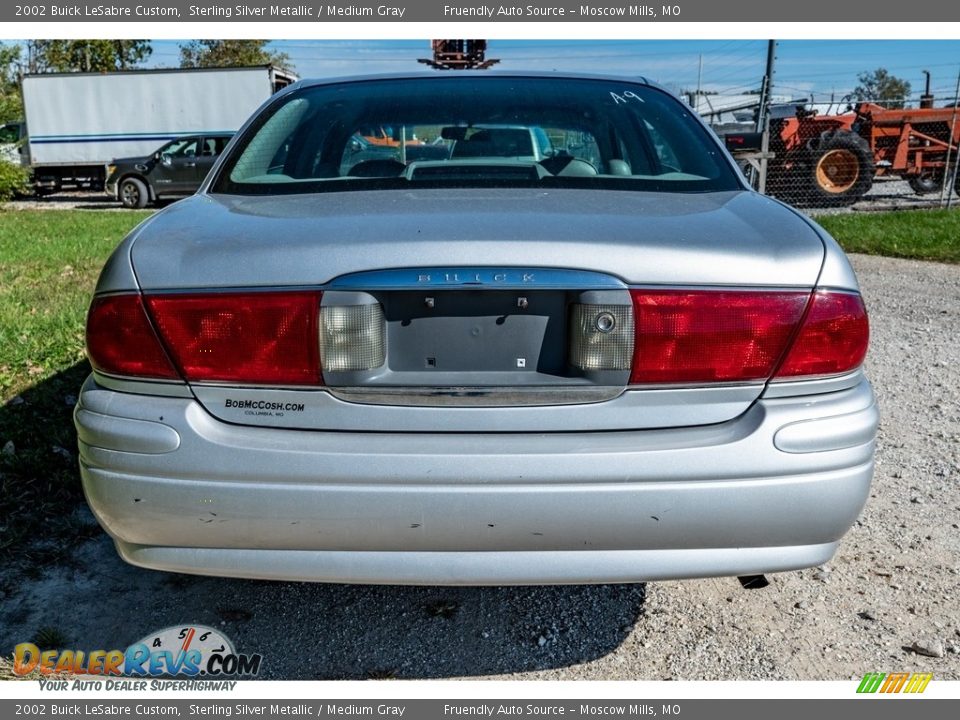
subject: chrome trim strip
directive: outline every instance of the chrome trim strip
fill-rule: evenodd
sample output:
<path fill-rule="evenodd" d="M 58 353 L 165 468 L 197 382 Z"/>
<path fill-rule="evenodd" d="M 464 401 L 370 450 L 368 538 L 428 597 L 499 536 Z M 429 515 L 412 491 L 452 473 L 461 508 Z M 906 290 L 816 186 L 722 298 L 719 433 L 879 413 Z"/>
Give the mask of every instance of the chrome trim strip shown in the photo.
<path fill-rule="evenodd" d="M 530 405 L 588 404 L 613 399 L 626 391 L 711 390 L 726 388 L 759 388 L 764 382 L 650 384 L 596 387 L 579 385 L 512 387 L 383 387 L 293 386 L 244 385 L 233 382 L 204 381 L 192 385 L 198 388 L 215 387 L 251 391 L 317 392 L 329 394 L 343 401 L 361 404 L 427 406 L 480 406 L 505 404 Z M 777 380 L 769 382 L 761 397 L 767 399 L 820 394 L 844 390 L 855 386 L 865 378 L 861 367 L 854 372 L 834 377 L 793 380 Z M 94 371 L 92 375 L 99 386 L 120 392 L 161 396 L 193 398 L 191 385 L 160 380 L 121 378 Z M 512 395 L 523 402 L 510 403 Z M 449 402 L 440 401 L 443 396 L 450 398 Z M 570 400 L 569 393 L 575 393 L 577 397 Z M 452 402 L 458 398 L 463 402 Z"/>
<path fill-rule="evenodd" d="M 613 276 L 587 271 L 577 271 L 510 268 L 503 270 L 516 273 L 535 272 L 536 278 L 524 285 L 521 280 L 483 283 L 468 282 L 469 276 L 461 275 L 461 282 L 411 283 L 403 284 L 403 280 L 419 276 L 400 273 L 417 273 L 421 270 L 386 270 L 345 275 L 326 282 L 308 285 L 234 286 L 148 289 L 141 292 L 144 297 L 193 294 L 210 294 L 297 292 L 324 292 L 329 290 L 362 291 L 372 290 L 463 289 L 476 288 L 514 290 L 561 290 L 574 292 L 596 290 L 631 290 L 711 292 L 801 292 L 829 291 L 857 295 L 858 291 L 843 288 L 802 285 L 748 285 L 656 283 L 627 283 Z M 107 292 L 97 293 L 96 297 L 137 294 L 138 290 L 113 290 Z M 446 268 L 422 270 L 459 273 L 472 272 L 477 270 Z M 560 272 L 570 274 L 559 277 L 554 274 Z M 397 278 L 371 276 L 386 276 L 396 274 Z M 480 272 L 493 272 L 488 267 Z M 543 281 L 545 276 L 550 280 L 549 284 Z"/>
<path fill-rule="evenodd" d="M 640 383 L 627 385 L 625 389 L 632 391 L 679 390 L 703 390 L 733 388 L 750 388 L 759 390 L 767 380 L 761 379 L 743 381 L 732 381 L 724 382 L 720 381 L 682 382 L 670 383 L 666 382 L 660 383 Z"/>
<path fill-rule="evenodd" d="M 396 290 L 411 290 L 421 288 L 478 288 L 564 290 L 626 289 L 627 285 L 617 278 L 606 274 L 587 271 L 544 268 L 489 267 L 426 267 L 422 268 L 394 269 L 356 273 L 338 277 L 326 286 L 331 289 Z"/>
<path fill-rule="evenodd" d="M 97 385 L 114 391 L 127 393 L 169 397 L 190 398 L 195 397 L 186 383 L 142 378 L 135 379 L 108 375 L 94 369 L 92 375 Z"/>
<path fill-rule="evenodd" d="M 862 366 L 853 372 L 837 376 L 813 378 L 772 380 L 767 386 L 760 398 L 764 399 L 794 397 L 821 394 L 842 391 L 856 386 L 865 379 Z"/>
<path fill-rule="evenodd" d="M 422 387 L 327 387 L 327 391 L 334 397 L 340 400 L 357 404 L 426 407 L 481 407 L 542 406 L 588 404 L 608 401 L 622 395 L 626 388 L 621 386 L 577 387 L 565 386 L 561 387 Z"/>

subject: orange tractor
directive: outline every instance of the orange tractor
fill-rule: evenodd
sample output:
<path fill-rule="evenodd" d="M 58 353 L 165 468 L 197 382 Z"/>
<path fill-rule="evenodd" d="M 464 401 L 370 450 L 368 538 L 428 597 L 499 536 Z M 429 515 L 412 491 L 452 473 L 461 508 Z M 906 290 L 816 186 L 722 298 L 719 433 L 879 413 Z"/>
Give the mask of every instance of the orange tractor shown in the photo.
<path fill-rule="evenodd" d="M 916 193 L 923 194 L 941 191 L 945 179 L 954 179 L 960 136 L 960 117 L 954 108 L 887 109 L 872 103 L 858 103 L 851 112 L 839 115 L 821 115 L 799 108 L 794 116 L 771 120 L 770 149 L 775 156 L 769 160 L 767 175 L 767 192 L 790 202 L 814 205 L 850 205 L 870 190 L 875 177 L 896 176 L 908 181 Z M 960 195 L 960 181 L 956 181 L 954 189 Z"/>

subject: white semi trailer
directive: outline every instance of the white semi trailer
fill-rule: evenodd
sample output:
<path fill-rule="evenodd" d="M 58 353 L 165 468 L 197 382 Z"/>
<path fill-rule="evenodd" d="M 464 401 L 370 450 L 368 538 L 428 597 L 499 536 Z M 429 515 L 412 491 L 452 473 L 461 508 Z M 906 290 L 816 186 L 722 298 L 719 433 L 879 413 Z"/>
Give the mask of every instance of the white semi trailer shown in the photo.
<path fill-rule="evenodd" d="M 112 158 L 147 155 L 165 142 L 185 134 L 234 132 L 270 95 L 297 80 L 294 75 L 270 66 L 233 68 L 165 69 L 124 71 L 104 73 L 47 73 L 24 76 L 22 86 L 27 138 L 21 149 L 23 163 L 31 167 L 37 192 L 45 195 L 69 187 L 103 190 L 107 165 Z"/>

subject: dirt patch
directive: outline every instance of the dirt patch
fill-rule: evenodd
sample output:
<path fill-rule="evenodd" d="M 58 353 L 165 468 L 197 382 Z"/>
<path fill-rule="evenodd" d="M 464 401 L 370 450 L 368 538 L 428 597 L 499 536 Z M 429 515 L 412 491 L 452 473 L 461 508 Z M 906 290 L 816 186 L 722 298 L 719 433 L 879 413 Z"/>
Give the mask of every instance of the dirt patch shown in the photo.
<path fill-rule="evenodd" d="M 3 210 L 62 210 L 75 209 L 96 210 L 100 211 L 107 210 L 122 212 L 130 212 L 117 201 L 105 194 L 79 191 L 73 192 L 64 192 L 39 198 L 23 198 L 11 201 L 3 205 Z"/>

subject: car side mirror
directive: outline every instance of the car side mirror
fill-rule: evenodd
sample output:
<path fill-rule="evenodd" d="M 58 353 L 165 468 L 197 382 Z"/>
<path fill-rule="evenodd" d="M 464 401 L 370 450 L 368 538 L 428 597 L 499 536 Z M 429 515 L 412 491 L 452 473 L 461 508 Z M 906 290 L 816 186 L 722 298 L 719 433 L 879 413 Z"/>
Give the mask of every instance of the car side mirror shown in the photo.
<path fill-rule="evenodd" d="M 162 153 L 159 158 L 160 162 L 163 166 L 168 167 L 172 166 L 172 156 L 168 153 Z"/>
<path fill-rule="evenodd" d="M 357 139 L 352 139 L 349 146 L 351 153 L 356 153 L 362 150 L 362 145 Z"/>

